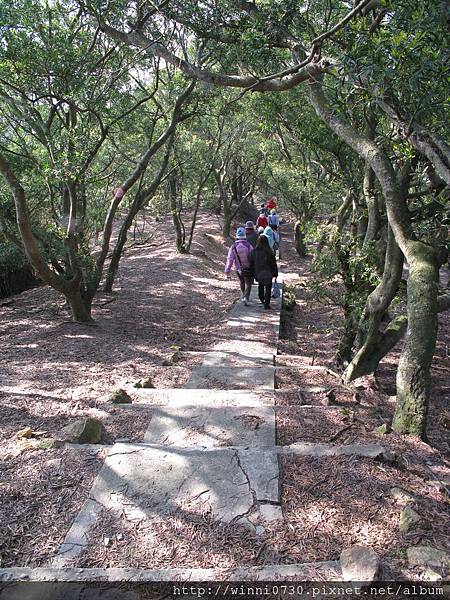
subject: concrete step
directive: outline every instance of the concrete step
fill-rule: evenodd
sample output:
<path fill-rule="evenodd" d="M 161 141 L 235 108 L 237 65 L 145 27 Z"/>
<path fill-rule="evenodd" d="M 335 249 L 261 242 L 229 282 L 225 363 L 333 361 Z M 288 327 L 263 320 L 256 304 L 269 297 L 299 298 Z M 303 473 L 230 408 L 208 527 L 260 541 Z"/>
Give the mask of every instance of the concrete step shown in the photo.
<path fill-rule="evenodd" d="M 193 368 L 191 375 L 186 384 L 186 388 L 191 389 L 200 389 L 204 388 L 219 389 L 223 389 L 274 390 L 274 368 L 270 366 L 258 367 L 218 367 L 200 366 Z"/>
<path fill-rule="evenodd" d="M 267 405 L 255 406 L 229 406 L 217 402 L 213 405 L 209 404 L 194 405 L 170 404 L 163 407 L 155 407 L 149 426 L 144 436 L 144 443 L 172 445 L 183 447 L 194 446 L 210 447 L 239 446 L 263 447 L 275 445 L 275 412 L 273 407 Z"/>
<path fill-rule="evenodd" d="M 207 511 L 213 520 L 227 523 L 252 516 L 259 520 L 281 518 L 280 499 L 278 457 L 271 449 L 219 448 L 204 450 L 196 448 L 184 448 L 155 445 L 117 443 L 111 448 L 86 500 L 52 563 L 54 567 L 76 566 L 76 560 L 89 543 L 89 533 L 104 509 L 124 516 L 128 519 L 152 523 L 161 521 L 187 506 Z"/>
<path fill-rule="evenodd" d="M 285 447 L 255 448 L 232 447 L 222 448 L 183 448 L 165 445 L 116 443 L 110 450 L 86 500 L 52 563 L 53 567 L 76 567 L 78 557 L 89 544 L 89 533 L 104 510 L 120 515 L 131 521 L 155 523 L 186 509 L 206 511 L 213 520 L 226 523 L 245 521 L 263 523 L 282 518 L 280 503 L 280 488 L 278 454 L 291 454 L 322 457 L 344 455 L 355 455 L 375 459 L 385 457 L 385 449 L 377 444 L 361 445 L 333 446 L 329 444 L 297 444 Z"/>
<path fill-rule="evenodd" d="M 121 568 L 61 568 L 49 567 L 41 568 L 19 567 L 0 568 L 0 581 L 7 582 L 112 582 L 175 582 L 193 582 L 217 582 L 223 580 L 223 570 L 211 568 L 177 568 L 155 569 Z M 317 561 L 319 562 L 256 566 L 242 566 L 227 572 L 227 581 L 288 581 L 288 577 L 294 586 L 296 581 L 343 581 L 339 561 Z M 22 600 L 23 596 L 18 595 L 17 600 Z"/>
<path fill-rule="evenodd" d="M 126 389 L 132 396 L 135 401 L 132 406 L 136 406 L 140 404 L 147 405 L 164 406 L 168 404 L 173 406 L 180 405 L 215 406 L 249 406 L 274 405 L 276 392 L 272 390 L 251 391 L 244 389 L 234 390 L 201 388 L 193 389 L 177 388 L 139 389 L 131 387 Z M 117 406 L 124 408 L 131 406 L 131 404 L 118 404 Z"/>

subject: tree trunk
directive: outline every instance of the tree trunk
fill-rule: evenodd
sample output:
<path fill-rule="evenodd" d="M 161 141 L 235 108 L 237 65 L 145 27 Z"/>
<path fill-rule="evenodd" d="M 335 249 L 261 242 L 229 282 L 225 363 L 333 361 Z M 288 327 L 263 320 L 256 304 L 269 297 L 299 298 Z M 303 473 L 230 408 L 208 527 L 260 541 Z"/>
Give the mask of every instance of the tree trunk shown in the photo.
<path fill-rule="evenodd" d="M 91 307 L 92 301 L 84 298 L 79 288 L 72 292 L 65 294 L 66 299 L 68 304 L 69 304 L 73 320 L 76 322 L 92 322 L 93 320 L 91 314 Z"/>
<path fill-rule="evenodd" d="M 168 191 L 171 210 L 173 222 L 175 227 L 176 237 L 176 248 L 179 253 L 186 253 L 187 251 L 185 245 L 185 233 L 182 221 L 179 214 L 177 202 L 177 185 L 176 178 L 174 173 L 172 173 L 169 178 L 168 183 Z"/>
<path fill-rule="evenodd" d="M 107 273 L 103 290 L 106 293 L 111 293 L 122 255 L 125 244 L 127 240 L 128 232 L 132 224 L 134 218 L 138 211 L 134 202 L 123 222 L 120 228 L 117 241 L 114 247 Z"/>
<path fill-rule="evenodd" d="M 16 210 L 16 218 L 25 252 L 30 262 L 39 274 L 43 281 L 64 295 L 71 308 L 74 320 L 78 322 L 92 322 L 90 311 L 91 301 L 85 302 L 81 293 L 82 278 L 79 269 L 71 279 L 66 279 L 50 268 L 40 249 L 38 242 L 33 233 L 29 213 L 27 201 L 24 189 L 4 158 L 0 153 L 0 172 L 6 180 L 13 194 Z"/>
<path fill-rule="evenodd" d="M 380 359 L 376 360 L 381 339 L 379 329 L 385 312 L 396 295 L 402 274 L 403 266 L 403 255 L 389 227 L 388 238 L 388 245 L 385 260 L 385 266 L 382 279 L 378 286 L 369 296 L 359 324 L 357 337 L 360 348 L 349 364 L 344 374 L 344 381 L 349 382 L 374 371 L 378 365 Z"/>
<path fill-rule="evenodd" d="M 363 191 L 367 209 L 367 225 L 364 239 L 362 247 L 364 251 L 368 250 L 370 243 L 374 241 L 379 230 L 380 226 L 380 213 L 377 199 L 374 187 L 375 181 L 375 174 L 370 166 L 366 164 L 364 174 Z"/>
<path fill-rule="evenodd" d="M 224 178 L 221 172 L 215 171 L 214 175 L 216 180 L 219 192 L 220 201 L 223 211 L 223 217 L 224 219 L 222 229 L 222 235 L 226 238 L 230 237 L 231 228 L 232 222 L 232 217 L 231 204 L 228 200 L 227 193 L 225 187 Z"/>
<path fill-rule="evenodd" d="M 407 245 L 407 254 L 410 269 L 407 288 L 408 304 L 407 310 L 408 324 L 404 347 L 401 354 L 397 372 L 397 399 L 393 423 L 393 428 L 400 433 L 407 433 L 421 437 L 424 433 L 428 407 L 430 384 L 430 368 L 435 348 L 438 326 L 437 311 L 438 263 L 434 249 L 419 241 L 410 241 Z"/>
<path fill-rule="evenodd" d="M 153 196 L 158 188 L 166 172 L 174 139 L 174 132 L 172 132 L 167 140 L 166 151 L 161 164 L 160 168 L 148 187 L 137 192 L 120 229 L 118 239 L 114 248 L 108 269 L 105 282 L 104 289 L 105 293 L 111 293 L 114 282 L 127 238 L 128 232 L 137 214 Z"/>
<path fill-rule="evenodd" d="M 299 218 L 296 222 L 294 226 L 294 235 L 295 247 L 296 251 L 300 257 L 305 257 L 307 254 L 307 247 L 305 241 L 305 237 L 304 235 L 302 222 Z"/>

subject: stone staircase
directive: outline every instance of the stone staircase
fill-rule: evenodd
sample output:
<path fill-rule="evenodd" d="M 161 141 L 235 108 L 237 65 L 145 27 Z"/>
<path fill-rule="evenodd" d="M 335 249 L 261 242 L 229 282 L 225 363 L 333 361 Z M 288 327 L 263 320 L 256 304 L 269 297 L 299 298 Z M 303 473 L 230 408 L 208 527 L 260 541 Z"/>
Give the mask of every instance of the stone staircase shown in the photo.
<path fill-rule="evenodd" d="M 275 360 L 280 324 L 281 298 L 272 301 L 273 311 L 265 311 L 257 299 L 257 290 L 253 287 L 250 307 L 236 302 L 224 327 L 235 332 L 231 341 L 218 340 L 212 351 L 205 353 L 202 365 L 195 367 L 184 389 L 136 389 L 141 404 L 151 404 L 154 410 L 142 443 L 115 443 L 111 448 L 86 500 L 51 564 L 46 569 L 2 569 L 0 576 L 23 577 L 77 581 L 101 579 L 118 580 L 121 576 L 129 581 L 216 580 L 220 578 L 216 569 L 198 569 L 185 567 L 162 569 L 79 569 L 79 558 L 89 545 L 89 534 L 104 510 L 113 511 L 130 519 L 157 523 L 176 513 L 182 502 L 194 500 L 205 508 L 212 519 L 224 523 L 235 523 L 257 534 L 270 522 L 283 518 L 280 496 L 279 454 L 298 454 L 304 456 L 325 456 L 351 454 L 376 458 L 384 450 L 379 446 L 313 444 L 277 445 L 275 410 Z M 337 560 L 305 564 L 243 565 L 227 574 L 229 580 L 283 580 L 288 576 L 300 581 L 313 577 L 339 580 L 342 576 Z"/>

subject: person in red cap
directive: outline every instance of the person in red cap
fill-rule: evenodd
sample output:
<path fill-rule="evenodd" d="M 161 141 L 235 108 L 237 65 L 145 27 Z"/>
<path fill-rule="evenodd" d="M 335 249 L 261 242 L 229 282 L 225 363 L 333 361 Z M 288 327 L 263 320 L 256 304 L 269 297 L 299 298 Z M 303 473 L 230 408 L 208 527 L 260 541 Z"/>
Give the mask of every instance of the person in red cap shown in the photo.
<path fill-rule="evenodd" d="M 268 219 L 263 209 L 261 209 L 260 213 L 257 220 L 256 225 L 257 228 L 262 227 L 266 228 L 268 224 Z"/>
<path fill-rule="evenodd" d="M 272 198 L 269 198 L 266 204 L 267 209 L 270 211 L 273 209 L 276 209 L 277 206 L 276 199 L 275 197 L 270 197 Z"/>

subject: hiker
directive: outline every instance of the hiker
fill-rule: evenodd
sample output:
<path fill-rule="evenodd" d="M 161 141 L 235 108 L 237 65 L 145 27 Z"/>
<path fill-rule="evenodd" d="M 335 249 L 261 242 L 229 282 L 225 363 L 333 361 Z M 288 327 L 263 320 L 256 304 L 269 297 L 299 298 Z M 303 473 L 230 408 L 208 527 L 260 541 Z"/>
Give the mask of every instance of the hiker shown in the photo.
<path fill-rule="evenodd" d="M 255 230 L 255 224 L 251 221 L 247 221 L 245 225 L 246 237 L 247 241 L 249 241 L 253 248 L 255 247 L 257 242 L 258 236 L 257 232 Z"/>
<path fill-rule="evenodd" d="M 273 226 L 274 225 L 278 227 L 280 223 L 280 220 L 275 208 L 273 208 L 270 212 L 268 219 L 268 224 L 269 226 Z"/>
<path fill-rule="evenodd" d="M 264 210 L 261 210 L 256 223 L 257 228 L 262 227 L 266 228 L 268 224 L 268 220 Z"/>
<path fill-rule="evenodd" d="M 260 207 L 260 212 L 264 212 L 264 214 L 265 214 L 267 218 L 269 214 L 269 210 L 263 202 Z"/>
<path fill-rule="evenodd" d="M 271 227 L 273 234 L 274 240 L 274 244 L 272 249 L 276 252 L 280 247 L 280 235 L 278 231 L 278 226 L 276 225 L 272 225 Z"/>
<path fill-rule="evenodd" d="M 264 309 L 271 309 L 270 303 L 272 288 L 272 278 L 278 276 L 278 270 L 275 257 L 270 247 L 268 237 L 264 234 L 259 237 L 256 247 L 250 254 L 250 266 L 258 283 L 258 295 L 260 300 L 264 305 Z"/>
<path fill-rule="evenodd" d="M 271 251 L 275 250 L 274 249 L 275 240 L 274 233 L 273 229 L 271 227 L 267 226 L 264 230 L 264 231 L 261 237 L 265 236 L 268 240 L 269 246 Z"/>
<path fill-rule="evenodd" d="M 259 236 L 264 233 L 264 227 L 260 226 L 260 228 L 259 226 L 257 230 L 258 236 Z"/>
<path fill-rule="evenodd" d="M 276 202 L 276 198 L 274 197 L 272 197 L 268 199 L 266 203 L 266 206 L 269 212 L 273 209 L 276 209 L 277 204 Z"/>
<path fill-rule="evenodd" d="M 225 273 L 228 279 L 233 265 L 237 272 L 240 283 L 241 295 L 241 301 L 248 307 L 250 300 L 250 295 L 253 282 L 253 273 L 250 267 L 250 254 L 254 248 L 246 238 L 246 232 L 243 227 L 239 227 L 236 232 L 236 240 L 229 249 L 225 270 Z"/>

